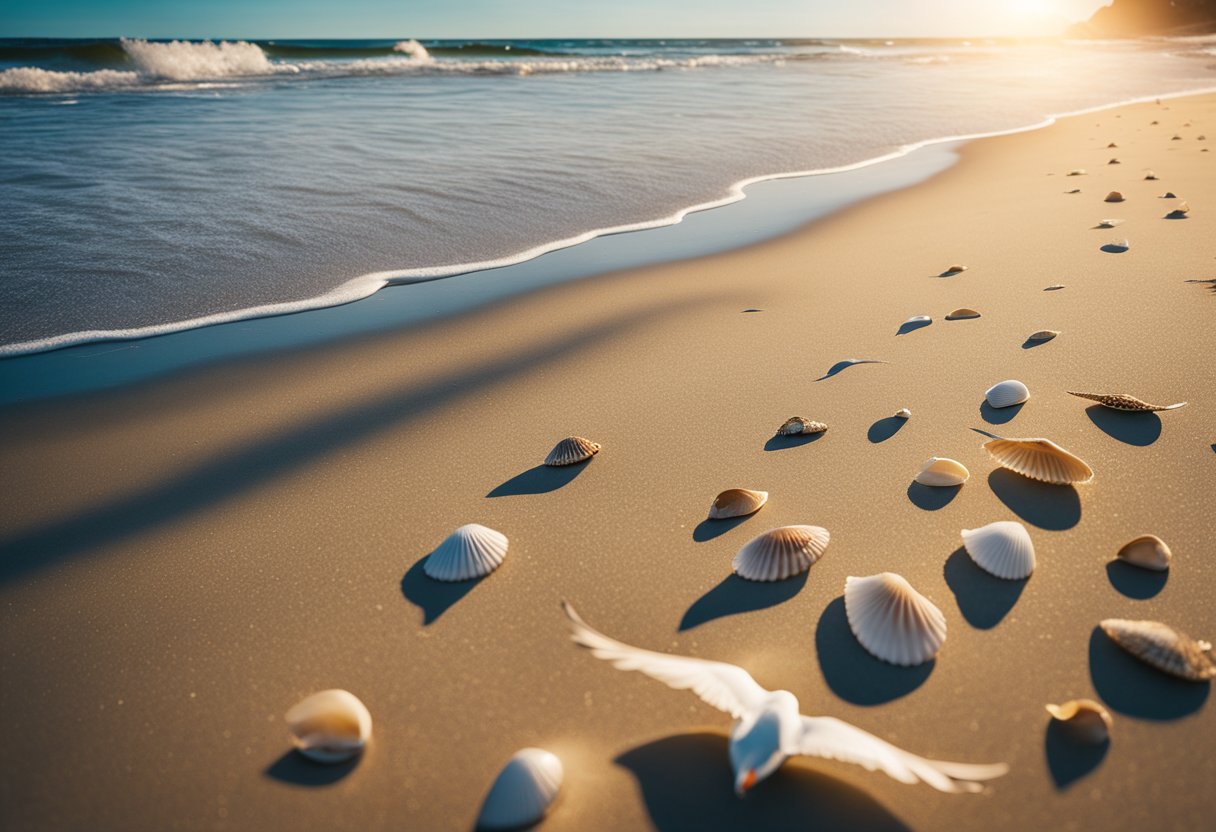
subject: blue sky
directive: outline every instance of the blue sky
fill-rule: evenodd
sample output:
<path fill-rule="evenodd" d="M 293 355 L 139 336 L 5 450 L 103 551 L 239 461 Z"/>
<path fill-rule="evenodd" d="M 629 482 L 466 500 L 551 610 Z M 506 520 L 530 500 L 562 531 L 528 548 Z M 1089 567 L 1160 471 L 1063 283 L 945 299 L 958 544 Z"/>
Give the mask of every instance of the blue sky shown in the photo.
<path fill-rule="evenodd" d="M 277 0 L 1 0 L 0 36 L 82 36 L 274 38 L 433 38 L 610 37 L 893 36 L 897 37 L 1026 34 L 1049 33 L 1067 21 L 1085 18 L 1107 0 L 599 0 Z"/>

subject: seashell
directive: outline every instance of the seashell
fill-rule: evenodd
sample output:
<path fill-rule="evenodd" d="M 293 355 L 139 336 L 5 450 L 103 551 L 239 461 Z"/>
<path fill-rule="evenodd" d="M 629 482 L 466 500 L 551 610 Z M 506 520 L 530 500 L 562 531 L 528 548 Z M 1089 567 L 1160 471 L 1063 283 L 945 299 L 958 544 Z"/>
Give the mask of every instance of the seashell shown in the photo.
<path fill-rule="evenodd" d="M 1054 720 L 1058 721 L 1074 736 L 1080 741 L 1092 744 L 1101 744 L 1108 741 L 1112 723 L 1112 716 L 1101 704 L 1089 699 L 1069 700 L 1061 705 L 1047 704 L 1046 709 Z"/>
<path fill-rule="evenodd" d="M 1178 134 L 1176 134 L 1172 136 L 1171 140 L 1174 141 L 1182 140 L 1182 137 Z"/>
<path fill-rule="evenodd" d="M 906 326 L 910 324 L 927 324 L 932 323 L 932 318 L 929 316 L 919 315 L 921 316 L 912 316 L 903 323 L 902 326 Z"/>
<path fill-rule="evenodd" d="M 830 533 L 822 527 L 806 525 L 794 525 L 772 529 L 752 539 L 740 549 L 733 560 L 733 569 L 740 577 L 755 581 L 771 581 L 782 580 L 807 571 L 823 554 L 830 540 Z"/>
<path fill-rule="evenodd" d="M 985 393 L 985 397 L 989 405 L 995 408 L 1007 407 L 1024 403 L 1031 397 L 1027 386 L 1018 380 L 1010 379 L 998 383 L 989 388 Z"/>
<path fill-rule="evenodd" d="M 1069 171 L 1065 176 L 1079 176 L 1086 175 L 1087 171 L 1084 169 L 1075 169 Z"/>
<path fill-rule="evenodd" d="M 1100 622 L 1100 627 L 1116 644 L 1134 656 L 1164 672 L 1178 677 L 1195 681 L 1202 681 L 1216 677 L 1216 665 L 1212 660 L 1210 643 L 1193 639 L 1169 626 L 1159 622 L 1107 619 Z"/>
<path fill-rule="evenodd" d="M 996 577 L 1008 580 L 1019 580 L 1029 577 L 1034 570 L 1036 563 L 1033 543 L 1025 526 L 1015 521 L 997 521 L 976 529 L 962 529 L 961 535 L 967 552 L 978 566 Z"/>
<path fill-rule="evenodd" d="M 850 576 L 846 579 L 845 596 L 846 615 L 852 632 L 866 650 L 879 659 L 900 666 L 917 665 L 932 659 L 940 649 L 946 638 L 946 622 L 943 614 L 932 602 L 914 590 L 903 577 L 886 571 L 877 575 L 862 578 Z"/>
<path fill-rule="evenodd" d="M 1156 120 L 1154 120 L 1150 122 L 1150 126 L 1155 126 L 1159 124 L 1160 123 Z"/>
<path fill-rule="evenodd" d="M 1167 544 L 1155 535 L 1147 534 L 1138 537 L 1123 546 L 1116 555 L 1119 559 L 1130 564 L 1155 571 L 1166 571 L 1170 566 L 1173 554 Z"/>
<path fill-rule="evenodd" d="M 757 511 L 766 504 L 769 492 L 737 488 L 722 491 L 714 500 L 708 514 L 709 520 L 725 519 L 749 515 Z"/>
<path fill-rule="evenodd" d="M 1117 148 L 1117 144 L 1114 142 L 1110 142 L 1107 146 L 1108 149 Z"/>
<path fill-rule="evenodd" d="M 1056 291 L 1065 288 L 1065 284 L 1055 284 L 1045 287 L 1044 291 Z"/>
<path fill-rule="evenodd" d="M 1058 336 L 1061 332 L 1052 330 L 1039 330 L 1028 336 L 1028 341 L 1041 342 L 1050 340 Z"/>
<path fill-rule="evenodd" d="M 1174 199 L 1178 197 L 1171 191 L 1167 191 L 1159 198 L 1166 199 Z"/>
<path fill-rule="evenodd" d="M 973 309 L 964 307 L 956 309 L 951 312 L 946 316 L 946 320 L 956 320 L 969 319 L 981 317 L 981 313 Z"/>
<path fill-rule="evenodd" d="M 1092 470 L 1085 462 L 1049 440 L 1041 438 L 1023 439 L 993 439 L 982 445 L 1000 465 L 1032 479 L 1054 484 L 1083 484 L 1092 481 L 1094 474 Z"/>
<path fill-rule="evenodd" d="M 1101 247 L 1105 251 L 1118 253 L 1125 252 L 1130 249 L 1130 242 L 1126 239 L 1121 240 L 1113 240 Z"/>
<path fill-rule="evenodd" d="M 1112 228 L 1122 224 L 1125 221 L 1121 219 L 1100 219 L 1097 224 L 1099 228 Z"/>
<path fill-rule="evenodd" d="M 1124 201 L 1124 197 L 1120 192 L 1116 191 L 1111 191 L 1104 199 L 1105 202 L 1120 202 Z"/>
<path fill-rule="evenodd" d="M 968 269 L 967 265 L 957 264 L 953 264 L 943 271 L 943 274 L 954 274 L 962 272 Z"/>
<path fill-rule="evenodd" d="M 469 580 L 487 575 L 502 564 L 508 549 L 508 539 L 502 533 L 479 524 L 474 523 L 459 527 L 434 550 L 426 559 L 423 566 L 425 574 L 435 580 L 451 582 Z"/>
<path fill-rule="evenodd" d="M 902 419 L 907 419 L 911 418 L 912 412 L 907 408 L 902 408 L 894 414 L 894 417 Z"/>
<path fill-rule="evenodd" d="M 1116 158 L 1112 158 L 1108 161 L 1107 165 L 1114 165 L 1121 164 L 1120 160 Z"/>
<path fill-rule="evenodd" d="M 932 457 L 923 464 L 914 478 L 916 482 L 926 486 L 943 487 L 957 486 L 966 482 L 969 477 L 969 471 L 963 464 L 953 459 Z"/>
<path fill-rule="evenodd" d="M 1177 214 L 1187 214 L 1190 210 L 1189 205 L 1185 200 L 1173 208 L 1172 213 Z"/>
<path fill-rule="evenodd" d="M 1073 194 L 1080 193 L 1082 192 L 1080 188 L 1075 188 L 1064 192 L 1068 194 Z"/>
<path fill-rule="evenodd" d="M 1144 179 L 1147 181 L 1154 181 L 1158 180 L 1157 175 L 1152 171 L 1147 171 Z"/>
<path fill-rule="evenodd" d="M 1106 394 L 1066 391 L 1071 395 L 1100 403 L 1104 406 L 1112 409 L 1137 412 L 1155 412 L 1173 410 L 1185 406 L 1188 402 L 1181 402 L 1165 406 L 1151 404 L 1129 395 L 1123 394 Z"/>
<path fill-rule="evenodd" d="M 484 802 L 476 824 L 476 829 L 493 830 L 518 829 L 536 824 L 544 817 L 558 795 L 564 778 L 564 770 L 560 759 L 550 752 L 537 748 L 525 748 L 513 755 L 496 778 Z"/>
<path fill-rule="evenodd" d="M 777 430 L 776 435 L 781 436 L 788 436 L 821 433 L 826 431 L 829 427 L 824 423 L 814 421 L 801 417 L 795 416 L 785 421 Z"/>
<path fill-rule="evenodd" d="M 315 693 L 302 700 L 286 712 L 285 719 L 299 753 L 316 762 L 332 764 L 347 761 L 360 753 L 371 735 L 372 723 L 370 712 L 359 699 L 345 690 L 331 689 Z"/>
<path fill-rule="evenodd" d="M 1202 135 L 1197 136 L 1197 141 L 1205 141 L 1206 139 L 1206 135 L 1200 134 Z"/>
<path fill-rule="evenodd" d="M 579 436 L 571 436 L 560 441 L 551 451 L 544 460 L 544 465 L 554 467 L 570 465 L 589 459 L 601 449 L 601 445 Z"/>

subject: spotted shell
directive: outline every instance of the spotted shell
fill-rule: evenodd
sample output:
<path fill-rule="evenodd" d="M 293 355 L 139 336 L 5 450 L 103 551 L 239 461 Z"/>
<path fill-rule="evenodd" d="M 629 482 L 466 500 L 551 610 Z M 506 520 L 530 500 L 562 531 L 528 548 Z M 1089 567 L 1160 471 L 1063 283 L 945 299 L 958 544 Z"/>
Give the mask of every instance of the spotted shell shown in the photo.
<path fill-rule="evenodd" d="M 570 465 L 589 459 L 601 449 L 601 445 L 581 436 L 572 436 L 559 441 L 543 461 L 546 466 L 556 467 Z"/>
<path fill-rule="evenodd" d="M 948 458 L 932 457 L 923 464 L 914 478 L 916 482 L 927 486 L 944 487 L 957 486 L 966 482 L 969 477 L 969 471 L 961 462 Z"/>
<path fill-rule="evenodd" d="M 1011 379 L 997 383 L 985 391 L 985 398 L 989 405 L 995 408 L 1002 408 L 1022 404 L 1030 398 L 1030 392 L 1025 384 L 1015 379 Z"/>
<path fill-rule="evenodd" d="M 830 534 L 825 528 L 808 525 L 794 525 L 772 529 L 754 538 L 742 547 L 733 560 L 734 571 L 742 578 L 755 581 L 773 581 L 782 580 L 805 572 L 822 556 L 830 540 Z"/>
<path fill-rule="evenodd" d="M 507 554 L 509 540 L 502 533 L 479 524 L 474 523 L 459 527 L 434 550 L 425 560 L 423 567 L 425 574 L 435 580 L 451 582 L 475 579 L 488 574 L 499 567 Z"/>
<path fill-rule="evenodd" d="M 810 420 L 800 416 L 796 416 L 786 420 L 776 431 L 777 436 L 788 436 L 821 433 L 828 429 L 828 425 L 824 423 Z"/>
<path fill-rule="evenodd" d="M 1155 412 L 1173 410 L 1185 406 L 1188 402 L 1181 402 L 1165 406 L 1150 404 L 1132 396 L 1124 394 L 1091 393 L 1072 391 L 1067 391 L 1070 395 L 1094 401 L 1106 407 L 1117 410 L 1140 412 Z"/>
<path fill-rule="evenodd" d="M 360 753 L 371 735 L 372 725 L 371 715 L 365 705 L 354 695 L 344 690 L 332 689 L 315 693 L 302 700 L 286 712 L 285 719 L 297 748 L 302 754 L 315 762 L 333 764 L 347 761 Z"/>
<path fill-rule="evenodd" d="M 953 310 L 946 316 L 946 320 L 956 320 L 971 319 L 981 317 L 981 313 L 973 309 L 964 307 Z"/>
<path fill-rule="evenodd" d="M 709 520 L 725 519 L 749 515 L 759 510 L 767 502 L 768 492 L 737 488 L 724 490 L 716 497 L 711 506 L 708 515 Z"/>
<path fill-rule="evenodd" d="M 846 579 L 845 596 L 846 615 L 851 630 L 865 649 L 879 659 L 900 666 L 917 665 L 932 659 L 940 649 L 946 638 L 946 622 L 943 614 L 931 601 L 915 591 L 903 577 L 893 573 L 886 572 L 863 578 L 850 576 Z"/>
<path fill-rule="evenodd" d="M 1047 439 L 1041 438 L 1021 439 L 993 439 L 982 445 L 1000 465 L 1032 479 L 1054 484 L 1083 484 L 1092 481 L 1094 474 L 1092 470 L 1084 461 Z"/>
<path fill-rule="evenodd" d="M 1027 340 L 1037 342 L 1047 341 L 1053 339 L 1059 335 L 1059 331 L 1051 330 L 1040 330 L 1029 335 Z"/>
<path fill-rule="evenodd" d="M 1033 543 L 1025 526 L 1015 521 L 997 521 L 975 529 L 962 529 L 961 534 L 966 552 L 978 566 L 996 577 L 1008 580 L 1019 580 L 1029 577 L 1035 569 L 1036 561 Z"/>
<path fill-rule="evenodd" d="M 1101 629 L 1120 647 L 1134 656 L 1164 672 L 1182 678 L 1195 681 L 1209 680 L 1216 676 L 1216 666 L 1213 662 L 1211 654 L 1212 645 L 1208 642 L 1195 640 L 1165 624 L 1153 621 L 1136 621 L 1116 619 L 1107 619 L 1100 622 Z"/>
<path fill-rule="evenodd" d="M 1155 571 L 1165 571 L 1169 569 L 1172 559 L 1172 553 L 1168 545 L 1157 536 L 1150 534 L 1144 534 L 1134 539 L 1123 546 L 1117 553 L 1118 559 L 1133 565 Z"/>
<path fill-rule="evenodd" d="M 564 779 L 564 770 L 560 759 L 551 753 L 540 748 L 525 748 L 513 755 L 496 778 L 483 804 L 476 826 L 479 830 L 501 830 L 518 829 L 536 824 L 544 817 L 557 797 Z"/>
<path fill-rule="evenodd" d="M 1111 203 L 1124 201 L 1124 197 L 1119 191 L 1111 191 L 1104 199 L 1105 202 L 1109 202 Z"/>
<path fill-rule="evenodd" d="M 1061 705 L 1049 704 L 1045 706 L 1052 718 L 1061 724 L 1073 736 L 1080 741 L 1092 744 L 1102 744 L 1108 740 L 1113 721 L 1109 712 L 1101 704 L 1089 699 L 1069 700 Z"/>

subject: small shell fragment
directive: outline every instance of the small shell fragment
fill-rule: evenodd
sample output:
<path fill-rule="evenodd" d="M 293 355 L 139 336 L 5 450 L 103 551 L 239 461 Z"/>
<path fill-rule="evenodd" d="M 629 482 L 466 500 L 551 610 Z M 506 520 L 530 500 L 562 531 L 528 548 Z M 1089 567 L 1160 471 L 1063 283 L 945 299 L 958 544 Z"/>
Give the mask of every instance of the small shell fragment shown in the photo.
<path fill-rule="evenodd" d="M 1103 201 L 1111 203 L 1124 201 L 1124 197 L 1119 191 L 1110 191 Z"/>
<path fill-rule="evenodd" d="M 732 488 L 722 492 L 716 497 L 711 506 L 708 515 L 708 519 L 713 520 L 725 519 L 749 515 L 757 511 L 766 504 L 769 492 L 738 488 Z"/>
<path fill-rule="evenodd" d="M 560 441 L 551 451 L 544 460 L 544 465 L 554 467 L 572 465 L 590 458 L 601 450 L 601 445 L 581 436 L 571 436 Z"/>
<path fill-rule="evenodd" d="M 948 458 L 932 457 L 923 464 L 914 478 L 916 482 L 926 486 L 941 487 L 949 487 L 961 485 L 967 481 L 970 475 L 968 470 L 961 462 Z"/>
<path fill-rule="evenodd" d="M 794 525 L 772 529 L 754 538 L 742 547 L 733 559 L 733 569 L 740 577 L 750 580 L 764 582 L 782 580 L 806 572 L 824 553 L 830 540 L 830 533 L 822 527 L 806 525 Z"/>
<path fill-rule="evenodd" d="M 907 419 L 912 417 L 912 412 L 907 408 L 902 408 L 894 414 L 894 418 Z"/>
<path fill-rule="evenodd" d="M 560 759 L 551 753 L 540 748 L 525 748 L 513 755 L 496 778 L 486 798 L 477 821 L 476 828 L 484 830 L 501 830 L 518 829 L 536 824 L 543 818 L 557 797 L 564 779 L 564 770 Z"/>
<path fill-rule="evenodd" d="M 1036 564 L 1035 551 L 1029 533 L 1023 524 L 1015 521 L 997 521 L 975 529 L 962 529 L 961 534 L 966 552 L 978 566 L 996 577 L 1008 580 L 1020 580 L 1031 576 Z"/>
<path fill-rule="evenodd" d="M 946 316 L 946 320 L 958 320 L 978 318 L 981 317 L 981 313 L 973 309 L 964 307 L 953 310 Z"/>
<path fill-rule="evenodd" d="M 1066 288 L 1064 284 L 1054 284 L 1047 287 L 1045 287 L 1044 291 L 1055 291 L 1060 290 Z"/>
<path fill-rule="evenodd" d="M 1107 146 L 1108 150 L 1109 149 L 1117 148 L 1117 144 L 1114 142 L 1110 142 Z"/>
<path fill-rule="evenodd" d="M 1181 402 L 1165 406 L 1150 404 L 1130 395 L 1122 394 L 1091 393 L 1072 391 L 1066 391 L 1071 395 L 1085 399 L 1095 401 L 1106 407 L 1117 410 L 1137 412 L 1156 412 L 1174 410 L 1185 406 L 1188 402 Z"/>
<path fill-rule="evenodd" d="M 1082 484 L 1093 481 L 1094 472 L 1085 462 L 1048 439 L 1040 438 L 1022 439 L 993 439 L 982 445 L 1000 465 L 1032 479 L 1059 485 Z"/>
<path fill-rule="evenodd" d="M 866 650 L 879 659 L 900 666 L 918 665 L 932 659 L 940 649 L 946 638 L 946 623 L 944 615 L 931 601 L 919 593 L 900 575 L 887 572 L 863 578 L 851 576 L 847 578 L 844 596 L 847 621 L 854 635 Z"/>
<path fill-rule="evenodd" d="M 331 689 L 315 693 L 305 698 L 288 710 L 285 719 L 299 753 L 316 762 L 331 764 L 344 762 L 359 754 L 370 737 L 372 728 L 371 716 L 365 705 L 351 693 L 340 689 Z"/>
<path fill-rule="evenodd" d="M 1212 660 L 1210 643 L 1193 639 L 1181 632 L 1163 623 L 1152 621 L 1136 621 L 1117 619 L 1107 619 L 1100 622 L 1100 627 L 1117 645 L 1137 658 L 1168 674 L 1194 681 L 1205 681 L 1216 677 L 1216 665 Z"/>
<path fill-rule="evenodd" d="M 1080 188 L 1075 188 L 1069 190 L 1064 193 L 1069 194 L 1075 194 L 1080 193 L 1082 192 Z"/>
<path fill-rule="evenodd" d="M 1044 342 L 1052 339 L 1056 337 L 1060 334 L 1059 331 L 1051 330 L 1040 330 L 1029 335 L 1027 340 L 1035 342 Z"/>
<path fill-rule="evenodd" d="M 1002 408 L 1022 404 L 1030 398 L 1030 392 L 1025 384 L 1015 379 L 1010 379 L 999 382 L 988 389 L 985 393 L 986 400 L 991 407 Z"/>
<path fill-rule="evenodd" d="M 1110 219 L 1100 219 L 1097 224 L 1099 228 L 1112 228 L 1122 224 L 1125 220 L 1119 219 L 1110 218 Z"/>
<path fill-rule="evenodd" d="M 1177 141 L 1182 140 L 1182 137 L 1178 134 L 1176 134 L 1172 136 L 1171 140 L 1173 141 Z"/>
<path fill-rule="evenodd" d="M 1112 158 L 1108 161 L 1107 165 L 1114 165 L 1121 164 L 1121 161 L 1117 158 Z"/>
<path fill-rule="evenodd" d="M 1061 705 L 1049 704 L 1045 706 L 1052 718 L 1062 724 L 1077 740 L 1092 744 L 1101 744 L 1108 741 L 1113 721 L 1111 715 L 1101 704 L 1089 699 L 1069 700 Z"/>
<path fill-rule="evenodd" d="M 508 539 L 504 534 L 479 524 L 473 523 L 459 527 L 424 560 L 423 569 L 426 575 L 433 579 L 448 582 L 471 580 L 491 573 L 502 564 L 508 549 Z"/>
<path fill-rule="evenodd" d="M 1079 176 L 1086 175 L 1087 171 L 1084 169 L 1074 169 L 1069 171 L 1066 175 L 1069 176 Z"/>
<path fill-rule="evenodd" d="M 829 429 L 827 424 L 807 419 L 803 417 L 797 416 L 786 420 L 776 431 L 777 436 L 789 436 L 821 433 Z"/>
<path fill-rule="evenodd" d="M 956 274 L 967 270 L 968 266 L 960 264 L 952 264 L 942 272 L 945 274 Z"/>
<path fill-rule="evenodd" d="M 1124 545 L 1117 553 L 1118 559 L 1133 565 L 1155 571 L 1165 571 L 1169 569 L 1172 559 L 1172 552 L 1166 543 L 1157 536 L 1150 534 L 1145 534 L 1138 537 Z"/>

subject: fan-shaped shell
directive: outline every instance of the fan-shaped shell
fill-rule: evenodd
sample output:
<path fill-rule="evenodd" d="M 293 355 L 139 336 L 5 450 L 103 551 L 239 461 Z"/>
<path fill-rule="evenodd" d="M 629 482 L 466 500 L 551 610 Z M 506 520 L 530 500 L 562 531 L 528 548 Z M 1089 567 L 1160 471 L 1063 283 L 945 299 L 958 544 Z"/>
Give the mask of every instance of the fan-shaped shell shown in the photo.
<path fill-rule="evenodd" d="M 504 561 L 508 548 L 508 539 L 502 533 L 479 524 L 474 523 L 459 527 L 426 558 L 423 568 L 426 575 L 440 581 L 462 581 L 481 577 L 495 570 Z"/>
<path fill-rule="evenodd" d="M 1116 218 L 1106 218 L 1098 220 L 1098 227 L 1103 228 L 1112 228 L 1122 224 L 1126 221 L 1125 220 Z"/>
<path fill-rule="evenodd" d="M 985 397 L 989 405 L 995 408 L 1000 408 L 1012 406 L 1024 403 L 1030 398 L 1030 392 L 1025 384 L 1015 379 L 1011 379 L 999 382 L 985 391 Z"/>
<path fill-rule="evenodd" d="M 897 418 L 904 419 L 908 419 L 912 417 L 912 412 L 907 408 L 902 408 L 893 415 Z"/>
<path fill-rule="evenodd" d="M 513 755 L 496 778 L 486 798 L 477 821 L 477 829 L 500 830 L 517 829 L 535 824 L 543 818 L 558 795 L 564 778 L 564 770 L 560 759 L 551 753 L 540 748 L 525 748 Z"/>
<path fill-rule="evenodd" d="M 601 450 L 601 445 L 581 436 L 572 436 L 559 441 L 544 460 L 544 465 L 555 467 L 574 464 L 590 458 Z"/>
<path fill-rule="evenodd" d="M 767 502 L 768 492 L 736 488 L 723 491 L 715 499 L 709 510 L 708 519 L 713 520 L 745 516 L 756 512 Z"/>
<path fill-rule="evenodd" d="M 946 622 L 943 614 L 932 602 L 914 590 L 902 576 L 888 572 L 864 578 L 850 576 L 846 579 L 845 598 L 846 614 L 851 630 L 865 649 L 879 659 L 900 666 L 916 665 L 932 659 L 940 649 L 946 637 Z"/>
<path fill-rule="evenodd" d="M 1124 545 L 1117 553 L 1118 558 L 1130 564 L 1155 571 L 1165 571 L 1169 569 L 1172 559 L 1172 553 L 1168 545 L 1156 535 L 1146 534 L 1138 537 Z"/>
<path fill-rule="evenodd" d="M 1111 715 L 1101 704 L 1089 699 L 1069 700 L 1061 705 L 1047 704 L 1045 709 L 1051 714 L 1052 718 L 1062 724 L 1074 737 L 1083 742 L 1094 744 L 1100 744 L 1108 741 L 1113 721 Z"/>
<path fill-rule="evenodd" d="M 820 433 L 825 431 L 829 428 L 827 424 L 796 416 L 786 420 L 777 430 L 776 435 L 781 436 L 787 436 Z"/>
<path fill-rule="evenodd" d="M 1124 197 L 1119 191 L 1111 191 L 1104 199 L 1105 202 L 1109 202 L 1111 203 L 1124 201 Z"/>
<path fill-rule="evenodd" d="M 932 457 L 923 464 L 914 478 L 917 483 L 928 486 L 944 487 L 961 485 L 966 482 L 969 477 L 969 471 L 961 462 L 948 458 Z"/>
<path fill-rule="evenodd" d="M 830 539 L 830 534 L 825 528 L 809 525 L 795 525 L 776 528 L 763 533 L 750 541 L 741 548 L 733 560 L 734 571 L 742 578 L 755 581 L 771 581 L 782 580 L 806 571 L 824 554 Z"/>
<path fill-rule="evenodd" d="M 1108 619 L 1100 622 L 1101 629 L 1119 646 L 1134 656 L 1168 674 L 1195 681 L 1209 680 L 1216 676 L 1216 665 L 1212 660 L 1210 643 L 1193 639 L 1169 626 L 1160 622 Z"/>
<path fill-rule="evenodd" d="M 967 270 L 968 266 L 961 264 L 952 264 L 944 270 L 943 274 L 956 274 Z"/>
<path fill-rule="evenodd" d="M 1032 479 L 1055 484 L 1083 484 L 1092 481 L 1094 474 L 1092 470 L 1084 461 L 1047 439 L 1042 438 L 994 439 L 982 445 L 1000 465 Z"/>
<path fill-rule="evenodd" d="M 1129 395 L 1125 394 L 1091 393 L 1072 391 L 1066 391 L 1071 395 L 1098 402 L 1104 406 L 1112 409 L 1137 412 L 1155 412 L 1173 410 L 1185 406 L 1188 402 L 1181 402 L 1165 406 L 1151 404 Z"/>
<path fill-rule="evenodd" d="M 370 712 L 359 699 L 345 690 L 331 689 L 312 694 L 290 708 L 284 717 L 299 752 L 315 762 L 334 764 L 346 761 L 360 753 L 371 735 L 372 723 Z"/>
<path fill-rule="evenodd" d="M 1036 563 L 1033 543 L 1025 526 L 1015 521 L 997 521 L 975 529 L 962 529 L 961 534 L 966 551 L 978 566 L 996 577 L 1008 580 L 1019 580 L 1029 577 L 1034 570 Z"/>
<path fill-rule="evenodd" d="M 964 307 L 956 309 L 951 312 L 946 316 L 946 320 L 956 320 L 969 319 L 981 317 L 981 313 L 973 309 Z"/>
<path fill-rule="evenodd" d="M 1028 340 L 1036 342 L 1048 341 L 1054 338 L 1060 334 L 1059 331 L 1051 330 L 1039 330 L 1028 336 Z"/>

